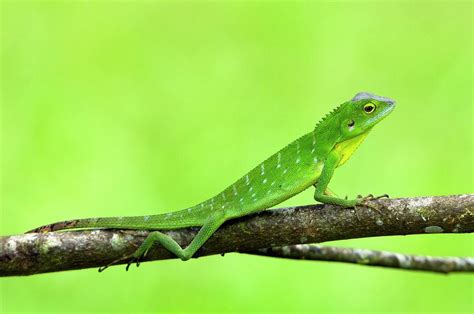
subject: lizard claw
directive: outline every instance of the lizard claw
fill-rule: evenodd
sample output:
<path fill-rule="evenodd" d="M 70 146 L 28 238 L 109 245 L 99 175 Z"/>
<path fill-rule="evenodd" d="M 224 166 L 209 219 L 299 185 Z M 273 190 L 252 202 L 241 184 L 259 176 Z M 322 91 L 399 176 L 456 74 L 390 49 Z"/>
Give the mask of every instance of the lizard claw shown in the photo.
<path fill-rule="evenodd" d="M 104 266 L 100 266 L 98 269 L 98 272 L 102 272 L 110 266 L 110 264 Z"/>
<path fill-rule="evenodd" d="M 126 266 L 126 271 L 128 271 L 131 264 L 133 264 L 133 263 L 135 260 L 136 259 L 132 257 L 129 261 Z"/>
<path fill-rule="evenodd" d="M 358 195 L 357 198 L 365 200 L 375 200 L 383 198 L 389 198 L 389 195 L 387 194 L 383 194 L 379 196 L 374 196 L 373 194 L 369 194 L 366 196 Z"/>
<path fill-rule="evenodd" d="M 131 256 L 131 257 L 128 262 L 126 266 L 126 271 L 128 271 L 131 265 L 134 263 L 136 264 L 136 267 L 139 267 L 140 263 L 140 257 Z"/>
<path fill-rule="evenodd" d="M 356 196 L 359 200 L 358 205 L 361 205 L 374 210 L 380 215 L 382 215 L 382 213 L 379 208 L 379 207 L 374 204 L 371 202 L 369 201 L 377 200 L 383 198 L 389 198 L 389 196 L 388 194 L 384 194 L 379 196 L 375 196 L 372 194 L 370 194 L 364 197 L 360 195 Z"/>
<path fill-rule="evenodd" d="M 137 263 L 136 264 L 138 268 L 140 263 L 140 258 L 138 258 L 133 255 L 131 257 L 130 255 L 128 262 L 126 266 L 126 271 L 128 271 L 130 267 L 133 263 Z"/>
<path fill-rule="evenodd" d="M 98 269 L 98 272 L 102 272 L 106 269 L 113 265 L 117 264 L 123 261 L 128 260 L 132 257 L 133 257 L 133 255 L 129 255 L 124 257 L 123 257 L 113 261 L 106 265 L 102 266 L 101 265 Z M 127 265 L 127 269 L 128 271 L 128 267 Z"/>
<path fill-rule="evenodd" d="M 141 263 L 147 254 L 148 253 L 148 249 L 143 253 L 139 253 L 138 255 L 135 251 L 135 253 L 131 255 L 126 257 L 127 260 L 128 258 L 128 262 L 126 267 L 126 271 L 128 271 L 131 265 L 134 263 L 136 264 L 136 267 L 139 267 Z"/>

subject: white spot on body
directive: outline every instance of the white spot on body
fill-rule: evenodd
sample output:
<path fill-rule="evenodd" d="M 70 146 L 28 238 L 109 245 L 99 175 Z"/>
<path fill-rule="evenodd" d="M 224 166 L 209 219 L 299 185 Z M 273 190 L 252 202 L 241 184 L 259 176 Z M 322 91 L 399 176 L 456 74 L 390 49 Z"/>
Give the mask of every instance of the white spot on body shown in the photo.
<path fill-rule="evenodd" d="M 265 167 L 263 162 L 260 167 L 261 169 L 261 175 L 263 176 L 265 173 Z"/>
<path fill-rule="evenodd" d="M 249 185 L 250 183 L 249 177 L 248 173 L 245 177 L 246 185 Z"/>
<path fill-rule="evenodd" d="M 383 225 L 383 221 L 380 219 L 378 219 L 377 218 L 376 223 L 378 226 L 382 226 Z"/>
<path fill-rule="evenodd" d="M 272 181 L 271 186 L 274 186 L 276 182 L 274 181 Z"/>
<path fill-rule="evenodd" d="M 311 155 L 312 154 L 315 152 L 315 148 L 313 147 L 311 151 Z"/>
<path fill-rule="evenodd" d="M 243 202 L 243 200 L 245 199 L 241 198 L 240 197 L 239 202 Z"/>
<path fill-rule="evenodd" d="M 295 163 L 298 164 L 300 162 L 300 158 L 297 158 Z"/>
<path fill-rule="evenodd" d="M 222 205 L 221 208 L 224 209 L 225 207 L 225 205 Z"/>
<path fill-rule="evenodd" d="M 148 221 L 150 217 L 151 216 L 145 216 L 143 217 L 144 221 Z"/>
<path fill-rule="evenodd" d="M 256 193 L 253 193 L 251 196 L 253 199 L 256 195 Z"/>
<path fill-rule="evenodd" d="M 249 192 L 252 192 L 253 190 L 253 186 L 252 186 L 249 188 Z"/>
<path fill-rule="evenodd" d="M 238 194 L 237 190 L 235 185 L 232 186 L 234 195 L 237 196 Z"/>
<path fill-rule="evenodd" d="M 281 166 L 281 152 L 278 152 L 277 159 L 277 168 L 280 168 Z"/>
<path fill-rule="evenodd" d="M 314 163 L 317 163 L 318 161 L 316 157 L 314 157 L 313 160 Z"/>
<path fill-rule="evenodd" d="M 226 197 L 224 192 L 223 191 L 222 196 L 223 200 L 226 201 Z"/>
<path fill-rule="evenodd" d="M 288 171 L 288 169 L 284 169 L 283 174 L 286 174 Z"/>
<path fill-rule="evenodd" d="M 312 134 L 312 144 L 314 147 L 316 143 L 316 139 L 314 131 Z"/>
<path fill-rule="evenodd" d="M 300 154 L 300 145 L 299 140 L 300 139 L 296 140 L 297 152 L 297 154 Z"/>
<path fill-rule="evenodd" d="M 264 184 L 268 183 L 267 182 L 267 179 L 266 178 L 261 182 Z"/>

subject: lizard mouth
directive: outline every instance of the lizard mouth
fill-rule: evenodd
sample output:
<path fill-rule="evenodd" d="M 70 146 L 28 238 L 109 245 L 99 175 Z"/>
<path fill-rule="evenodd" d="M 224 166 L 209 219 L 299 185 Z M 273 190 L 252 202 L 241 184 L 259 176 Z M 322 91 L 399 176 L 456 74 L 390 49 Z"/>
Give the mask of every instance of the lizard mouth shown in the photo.
<path fill-rule="evenodd" d="M 386 98 L 385 97 L 384 102 L 392 106 L 394 106 L 396 103 L 396 101 L 392 99 L 388 98 Z"/>
<path fill-rule="evenodd" d="M 391 102 L 387 102 L 389 105 L 385 108 L 384 112 L 385 114 L 389 114 L 396 106 L 396 102 L 392 100 Z"/>

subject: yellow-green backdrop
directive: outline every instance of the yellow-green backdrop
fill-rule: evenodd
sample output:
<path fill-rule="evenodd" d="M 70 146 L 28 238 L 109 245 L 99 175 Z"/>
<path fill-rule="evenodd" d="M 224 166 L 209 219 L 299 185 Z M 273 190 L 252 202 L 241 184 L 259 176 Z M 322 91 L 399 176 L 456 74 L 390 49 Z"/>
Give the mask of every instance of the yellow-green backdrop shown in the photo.
<path fill-rule="evenodd" d="M 392 197 L 473 193 L 472 30 L 473 2 L 281 2 L 65 1 L 1 1 L 1 104 L 2 114 L 1 235 L 19 233 L 45 223 L 77 217 L 150 214 L 181 209 L 212 195 L 275 151 L 312 128 L 324 114 L 359 91 L 370 91 L 398 100 L 396 111 L 375 130 L 346 165 L 338 170 L 330 186 L 341 195 L 389 193 Z M 195 312 L 301 311 L 473 312 L 473 275 L 438 275 L 332 263 L 295 261 L 231 254 L 183 262 L 176 260 L 147 263 L 126 273 L 120 265 L 100 274 L 94 269 L 1 279 L 0 312 L 50 312 L 136 311 Z M 441 234 L 339 241 L 338 245 L 434 255 L 473 255 L 473 236 Z M 288 201 L 284 205 L 308 204 L 313 201 L 310 189 Z"/>

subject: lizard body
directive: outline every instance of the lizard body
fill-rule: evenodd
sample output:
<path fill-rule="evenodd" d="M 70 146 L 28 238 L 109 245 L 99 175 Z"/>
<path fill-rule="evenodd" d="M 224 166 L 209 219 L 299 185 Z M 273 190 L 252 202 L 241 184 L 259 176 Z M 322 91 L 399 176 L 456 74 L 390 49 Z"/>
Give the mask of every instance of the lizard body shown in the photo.
<path fill-rule="evenodd" d="M 225 221 L 267 209 L 299 193 L 312 185 L 316 187 L 314 197 L 316 201 L 348 207 L 364 204 L 365 198 L 348 200 L 326 195 L 327 187 L 335 169 L 346 162 L 376 124 L 392 112 L 396 102 L 388 98 L 366 93 L 358 93 L 355 97 L 339 106 L 321 120 L 313 130 L 294 141 L 267 159 L 220 193 L 205 201 L 187 209 L 169 213 L 145 216 L 90 218 L 64 221 L 37 228 L 29 232 L 44 232 L 67 229 L 85 229 L 102 228 L 158 230 L 167 230 L 193 226 L 201 226 L 200 230 L 189 246 L 183 249 L 170 237 L 158 231 L 152 231 L 132 257 L 132 261 L 139 261 L 156 242 L 160 244 L 183 260 L 188 260 Z"/>

